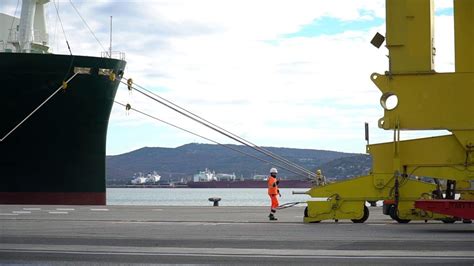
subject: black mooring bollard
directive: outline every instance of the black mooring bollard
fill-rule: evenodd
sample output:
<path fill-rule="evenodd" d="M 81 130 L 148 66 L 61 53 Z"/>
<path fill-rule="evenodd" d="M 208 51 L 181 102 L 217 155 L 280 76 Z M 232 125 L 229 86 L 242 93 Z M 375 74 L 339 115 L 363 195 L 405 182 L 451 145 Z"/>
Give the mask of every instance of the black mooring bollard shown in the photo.
<path fill-rule="evenodd" d="M 219 203 L 218 202 L 222 199 L 218 197 L 212 197 L 208 199 L 209 201 L 213 202 L 213 206 L 219 206 Z"/>

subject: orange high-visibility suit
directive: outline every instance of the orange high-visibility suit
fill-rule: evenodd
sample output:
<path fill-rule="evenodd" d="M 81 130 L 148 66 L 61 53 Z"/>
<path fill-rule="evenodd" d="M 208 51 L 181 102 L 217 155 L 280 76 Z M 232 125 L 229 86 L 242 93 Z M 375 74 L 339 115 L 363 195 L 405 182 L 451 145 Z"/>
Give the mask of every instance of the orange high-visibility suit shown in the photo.
<path fill-rule="evenodd" d="M 276 208 L 279 206 L 278 198 L 277 197 L 279 194 L 278 184 L 279 182 L 276 177 L 269 176 L 268 179 L 268 195 L 270 196 L 271 200 L 271 213 L 275 213 L 276 212 Z"/>

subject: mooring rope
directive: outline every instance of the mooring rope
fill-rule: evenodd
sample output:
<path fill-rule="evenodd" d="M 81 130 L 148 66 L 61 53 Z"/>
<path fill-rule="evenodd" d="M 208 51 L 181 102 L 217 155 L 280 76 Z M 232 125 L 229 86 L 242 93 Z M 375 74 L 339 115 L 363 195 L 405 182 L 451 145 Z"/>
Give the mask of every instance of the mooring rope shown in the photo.
<path fill-rule="evenodd" d="M 293 207 L 299 204 L 305 203 L 307 202 L 288 202 L 290 203 L 286 203 L 281 205 L 276 208 L 277 209 L 279 210 L 288 208 Z"/>
<path fill-rule="evenodd" d="M 8 136 L 12 133 L 27 120 L 45 104 L 56 94 L 62 89 L 68 86 L 66 85 L 79 73 L 74 73 L 67 81 L 63 81 L 60 87 L 57 89 L 45 100 L 29 114 L 20 122 L 12 129 L 2 138 L 1 137 L 0 142 L 4 141 Z"/>
<path fill-rule="evenodd" d="M 169 122 L 163 120 L 157 117 L 144 112 L 138 109 L 134 108 L 129 104 L 125 104 L 114 100 L 115 103 L 124 107 L 125 107 L 127 112 L 130 110 L 134 111 L 155 120 L 163 123 L 191 134 L 204 139 L 221 146 L 237 152 L 241 154 L 245 155 L 265 163 L 279 167 L 297 175 L 301 175 L 301 173 L 299 173 L 289 168 L 274 162 L 260 158 L 256 156 L 225 144 L 223 144 L 211 139 L 198 134 Z"/>
<path fill-rule="evenodd" d="M 275 154 L 244 139 L 220 127 L 174 103 L 154 93 L 139 85 L 136 85 L 131 79 L 127 79 L 123 77 L 121 83 L 126 84 L 129 90 L 134 90 L 151 99 L 194 121 L 203 125 L 219 133 L 244 145 L 256 151 L 264 154 L 279 162 L 288 166 L 294 169 L 299 172 L 301 176 L 305 177 L 309 176 L 315 177 L 314 173 L 307 169 L 282 157 Z"/>

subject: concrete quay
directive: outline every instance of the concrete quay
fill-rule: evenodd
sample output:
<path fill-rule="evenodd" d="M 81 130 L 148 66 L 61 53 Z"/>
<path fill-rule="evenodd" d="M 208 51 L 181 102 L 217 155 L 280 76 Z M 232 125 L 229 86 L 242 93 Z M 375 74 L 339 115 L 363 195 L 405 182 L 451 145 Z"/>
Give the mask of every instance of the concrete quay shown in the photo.
<path fill-rule="evenodd" d="M 437 221 L 398 224 L 383 214 L 380 207 L 370 207 L 370 219 L 365 224 L 354 224 L 350 221 L 327 221 L 316 224 L 303 224 L 303 207 L 295 207 L 277 211 L 278 221 L 268 221 L 268 207 L 260 207 L 110 206 L 46 206 L 0 205 L 0 264 L 84 265 L 99 264 L 221 264 L 338 265 L 401 265 L 437 264 L 442 265 L 474 265 L 474 225 L 461 223 L 447 224 Z"/>

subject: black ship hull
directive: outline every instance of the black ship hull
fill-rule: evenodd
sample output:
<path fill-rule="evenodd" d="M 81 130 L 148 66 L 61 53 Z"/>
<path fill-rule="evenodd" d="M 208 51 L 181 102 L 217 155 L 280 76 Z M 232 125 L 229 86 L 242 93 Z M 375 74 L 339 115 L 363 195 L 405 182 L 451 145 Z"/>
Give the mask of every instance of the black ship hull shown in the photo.
<path fill-rule="evenodd" d="M 6 134 L 58 89 L 62 82 L 72 76 L 76 67 L 89 68 L 91 74 L 79 74 L 70 81 L 66 89 L 60 91 L 19 127 L 0 143 L 0 204 L 69 204 L 106 205 L 105 159 L 106 139 L 109 118 L 120 77 L 113 81 L 103 70 L 111 70 L 115 73 L 123 73 L 125 61 L 106 58 L 42 54 L 28 54 L 0 53 L 0 81 L 2 109 L 0 113 L 0 138 L 4 138 Z"/>

